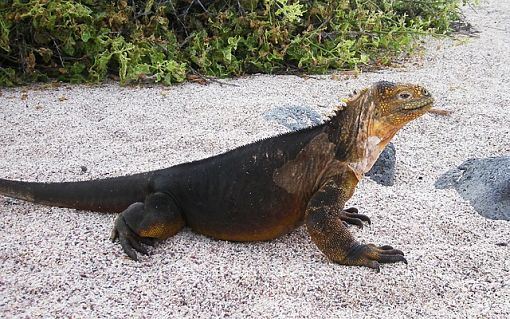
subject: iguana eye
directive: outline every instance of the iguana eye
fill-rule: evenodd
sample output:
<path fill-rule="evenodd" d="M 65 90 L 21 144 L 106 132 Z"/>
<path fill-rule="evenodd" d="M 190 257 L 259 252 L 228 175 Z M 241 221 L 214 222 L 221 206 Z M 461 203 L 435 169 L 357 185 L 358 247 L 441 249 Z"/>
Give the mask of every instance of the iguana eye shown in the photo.
<path fill-rule="evenodd" d="M 409 99 L 411 96 L 411 94 L 406 92 L 403 92 L 401 93 L 397 96 L 401 99 Z"/>
<path fill-rule="evenodd" d="M 357 96 L 359 92 L 357 90 L 353 90 L 352 93 L 349 94 L 349 98 L 353 99 L 353 98 Z"/>

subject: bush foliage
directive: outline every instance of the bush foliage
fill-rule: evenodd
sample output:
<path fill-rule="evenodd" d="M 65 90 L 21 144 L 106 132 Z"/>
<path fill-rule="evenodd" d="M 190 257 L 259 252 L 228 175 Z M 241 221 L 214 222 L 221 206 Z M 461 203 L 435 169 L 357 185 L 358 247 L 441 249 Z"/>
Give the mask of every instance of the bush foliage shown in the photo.
<path fill-rule="evenodd" d="M 168 84 L 184 81 L 189 74 L 196 73 L 221 77 L 249 73 L 324 72 L 330 69 L 351 69 L 363 65 L 383 65 L 389 63 L 398 53 L 411 51 L 418 36 L 428 33 L 442 34 L 448 32 L 450 24 L 460 18 L 459 8 L 466 0 L 233 0 L 123 0 L 113 1 L 91 0 L 72 1 L 68 0 L 5 0 L 0 2 L 0 85 L 13 85 L 25 82 L 55 79 L 76 83 L 102 81 L 107 75 L 117 75 L 122 83 L 153 81 Z"/>

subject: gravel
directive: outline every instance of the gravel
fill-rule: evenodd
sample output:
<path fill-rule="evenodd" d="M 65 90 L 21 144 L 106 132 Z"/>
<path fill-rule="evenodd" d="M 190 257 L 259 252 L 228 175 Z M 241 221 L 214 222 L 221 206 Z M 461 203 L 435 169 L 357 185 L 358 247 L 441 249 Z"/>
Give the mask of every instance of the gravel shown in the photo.
<path fill-rule="evenodd" d="M 2 90 L 0 98 L 0 177 L 36 181 L 70 181 L 137 173 L 210 156 L 259 139 L 288 131 L 290 127 L 264 116 L 290 106 L 314 110 L 323 120 L 341 98 L 378 80 L 412 82 L 424 84 L 437 97 L 437 107 L 453 111 L 451 116 L 426 115 L 403 129 L 393 141 L 398 151 L 394 186 L 387 187 L 365 178 L 349 203 L 371 217 L 374 225 L 361 231 L 353 229 L 354 234 L 364 242 L 391 244 L 405 252 L 410 264 L 384 265 L 379 274 L 367 268 L 345 267 L 328 262 L 311 242 L 304 227 L 271 242 L 241 244 L 212 240 L 185 230 L 152 250 L 152 255 L 136 263 L 126 258 L 118 244 L 111 243 L 108 238 L 115 215 L 41 206 L 0 197 L 0 314 L 5 318 L 66 317 L 80 318 L 121 317 L 193 318 L 227 317 L 248 318 L 349 318 L 353 317 L 376 318 L 442 317 L 447 318 L 510 318 L 510 221 L 484 218 L 455 189 L 435 189 L 435 183 L 443 174 L 469 160 L 510 155 L 510 2 L 491 0 L 474 9 L 466 8 L 466 17 L 480 33 L 475 37 L 427 40 L 425 54 L 404 67 L 351 77 L 347 75 L 326 76 L 306 79 L 293 76 L 254 76 L 224 81 L 236 86 L 187 84 L 170 87 L 120 87 L 116 84 L 93 86 L 28 87 Z"/>

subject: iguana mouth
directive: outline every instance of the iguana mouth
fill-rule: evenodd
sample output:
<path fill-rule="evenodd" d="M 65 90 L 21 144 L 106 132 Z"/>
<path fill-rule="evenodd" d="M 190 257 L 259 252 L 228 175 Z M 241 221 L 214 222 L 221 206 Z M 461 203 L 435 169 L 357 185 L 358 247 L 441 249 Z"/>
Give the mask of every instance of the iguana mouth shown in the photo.
<path fill-rule="evenodd" d="M 425 108 L 429 108 L 433 106 L 434 99 L 432 98 L 425 98 L 427 99 L 423 99 L 415 101 L 410 102 L 403 104 L 402 108 L 405 110 L 407 110 L 411 111 Z"/>

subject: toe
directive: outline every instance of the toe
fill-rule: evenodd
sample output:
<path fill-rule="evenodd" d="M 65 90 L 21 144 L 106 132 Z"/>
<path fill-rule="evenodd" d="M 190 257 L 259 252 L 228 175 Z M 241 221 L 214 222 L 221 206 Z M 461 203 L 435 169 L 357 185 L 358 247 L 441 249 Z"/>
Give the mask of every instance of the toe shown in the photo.
<path fill-rule="evenodd" d="M 400 250 L 396 249 L 392 249 L 390 250 L 380 250 L 379 253 L 383 255 L 399 255 L 404 256 L 404 253 Z"/>
<path fill-rule="evenodd" d="M 353 207 L 349 207 L 351 208 L 344 209 L 344 211 L 349 213 L 353 213 L 357 214 L 359 212 L 357 208 Z"/>
<path fill-rule="evenodd" d="M 378 261 L 382 263 L 390 263 L 403 262 L 407 265 L 407 261 L 405 257 L 401 255 L 390 255 L 382 254 L 378 256 L 377 261 Z"/>
<path fill-rule="evenodd" d="M 141 243 L 134 238 L 133 237 L 129 237 L 128 240 L 131 246 L 132 247 L 138 252 L 144 255 L 148 255 L 148 251 L 141 245 Z"/>
<path fill-rule="evenodd" d="M 380 266 L 379 262 L 372 260 L 368 262 L 365 266 L 366 266 L 370 268 L 375 269 L 378 274 L 380 271 Z"/>
<path fill-rule="evenodd" d="M 141 245 L 139 236 L 131 230 L 125 221 L 122 215 L 119 215 L 116 220 L 114 228 L 112 232 L 111 239 L 114 240 L 118 238 L 122 248 L 125 253 L 133 260 L 137 261 L 138 259 L 136 252 L 137 251 L 142 254 L 147 254 L 147 250 Z"/>
<path fill-rule="evenodd" d="M 156 244 L 156 240 L 155 238 L 145 237 L 140 237 L 139 240 L 142 244 L 150 246 L 154 246 Z"/>
<path fill-rule="evenodd" d="M 407 259 L 403 256 L 403 252 L 397 249 L 394 249 L 390 246 L 385 246 L 379 247 L 373 244 L 357 244 L 350 248 L 345 259 L 342 260 L 342 264 L 351 265 L 364 266 L 380 271 L 380 263 L 391 263 L 402 262 L 407 264 Z"/>
<path fill-rule="evenodd" d="M 118 232 L 116 228 L 114 227 L 111 232 L 110 239 L 112 242 L 116 242 L 115 241 L 118 237 Z"/>
<path fill-rule="evenodd" d="M 362 220 L 361 220 L 357 218 L 345 217 L 341 219 L 343 220 L 343 221 L 353 225 L 355 225 L 361 229 L 363 228 L 363 224 Z"/>
<path fill-rule="evenodd" d="M 365 215 L 356 213 L 347 213 L 347 216 L 354 218 L 356 218 L 366 222 L 369 224 L 371 224 L 371 221 L 369 217 Z"/>
<path fill-rule="evenodd" d="M 129 241 L 126 237 L 120 236 L 119 239 L 119 241 L 124 251 L 132 260 L 137 261 L 138 261 L 137 255 L 135 251 L 132 247 Z"/>

